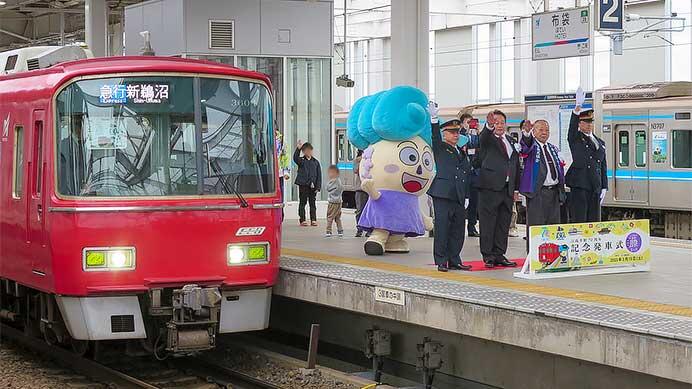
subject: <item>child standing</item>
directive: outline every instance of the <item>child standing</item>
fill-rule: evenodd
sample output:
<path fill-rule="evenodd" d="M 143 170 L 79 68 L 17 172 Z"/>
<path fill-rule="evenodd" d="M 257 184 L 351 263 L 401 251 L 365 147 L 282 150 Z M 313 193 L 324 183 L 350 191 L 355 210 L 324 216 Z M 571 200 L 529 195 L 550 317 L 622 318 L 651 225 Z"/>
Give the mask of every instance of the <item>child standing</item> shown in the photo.
<path fill-rule="evenodd" d="M 331 165 L 328 169 L 328 173 L 329 181 L 326 186 L 328 195 L 327 225 L 326 228 L 326 237 L 332 237 L 332 223 L 336 222 L 338 236 L 343 238 L 343 228 L 341 219 L 342 209 L 342 200 L 343 186 L 339 176 L 340 172 L 336 165 Z"/>
<path fill-rule="evenodd" d="M 316 195 L 321 187 L 321 169 L 319 161 L 313 157 L 313 146 L 309 143 L 303 143 L 299 141 L 293 156 L 294 161 L 298 167 L 295 182 L 299 187 L 299 217 L 301 226 L 308 226 L 305 213 L 305 207 L 309 201 L 310 215 L 310 224 L 317 227 L 316 210 Z M 304 154 L 301 158 L 301 152 Z"/>

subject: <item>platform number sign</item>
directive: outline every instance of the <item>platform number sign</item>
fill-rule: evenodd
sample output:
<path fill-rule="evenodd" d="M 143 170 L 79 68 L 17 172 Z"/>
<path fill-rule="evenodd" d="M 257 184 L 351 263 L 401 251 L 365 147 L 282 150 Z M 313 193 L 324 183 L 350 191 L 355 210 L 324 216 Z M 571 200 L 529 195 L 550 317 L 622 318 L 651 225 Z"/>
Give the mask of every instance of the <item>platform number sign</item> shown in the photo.
<path fill-rule="evenodd" d="M 595 0 L 596 10 L 595 14 L 597 18 L 596 25 L 596 30 L 603 31 L 624 31 L 624 0 Z"/>

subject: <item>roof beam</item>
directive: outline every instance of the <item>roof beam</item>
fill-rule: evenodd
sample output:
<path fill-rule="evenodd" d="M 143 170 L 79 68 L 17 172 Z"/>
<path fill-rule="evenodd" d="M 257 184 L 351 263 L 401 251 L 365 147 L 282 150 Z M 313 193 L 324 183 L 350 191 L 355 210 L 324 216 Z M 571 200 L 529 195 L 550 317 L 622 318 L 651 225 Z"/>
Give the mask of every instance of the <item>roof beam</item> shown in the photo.
<path fill-rule="evenodd" d="M 18 39 L 23 40 L 27 42 L 32 42 L 32 39 L 29 38 L 25 36 L 0 28 L 0 33 L 8 35 Z"/>
<path fill-rule="evenodd" d="M 2 8 L 3 11 L 12 10 L 16 9 L 39 2 L 41 0 L 25 0 L 21 1 L 16 4 L 6 6 Z"/>

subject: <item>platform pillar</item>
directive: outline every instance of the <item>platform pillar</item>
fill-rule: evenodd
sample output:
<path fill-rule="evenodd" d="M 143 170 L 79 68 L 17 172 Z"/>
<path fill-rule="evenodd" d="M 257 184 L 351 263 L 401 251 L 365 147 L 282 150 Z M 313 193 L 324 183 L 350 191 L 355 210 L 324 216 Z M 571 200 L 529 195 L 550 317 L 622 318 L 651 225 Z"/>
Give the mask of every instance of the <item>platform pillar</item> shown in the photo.
<path fill-rule="evenodd" d="M 428 93 L 429 89 L 429 0 L 397 0 L 391 2 L 391 86 L 408 85 L 414 86 Z"/>
<path fill-rule="evenodd" d="M 105 0 L 86 0 L 85 5 L 85 38 L 87 46 L 91 50 L 95 57 L 102 57 L 106 56 L 107 42 L 107 34 L 108 24 L 107 13 L 108 9 Z"/>

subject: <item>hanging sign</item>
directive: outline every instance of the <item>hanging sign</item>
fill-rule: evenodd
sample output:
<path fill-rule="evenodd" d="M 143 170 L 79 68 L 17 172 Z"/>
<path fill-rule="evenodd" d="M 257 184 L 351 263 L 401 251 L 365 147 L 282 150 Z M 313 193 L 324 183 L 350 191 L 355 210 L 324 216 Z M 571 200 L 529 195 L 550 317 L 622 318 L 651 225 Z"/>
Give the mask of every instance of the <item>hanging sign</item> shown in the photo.
<path fill-rule="evenodd" d="M 515 277 L 530 279 L 567 277 L 581 275 L 649 271 L 650 251 L 649 220 L 637 220 L 612 221 L 593 223 L 564 224 L 530 227 L 530 243 L 529 254 L 521 271 L 514 274 Z"/>
<path fill-rule="evenodd" d="M 596 23 L 595 29 L 601 31 L 624 31 L 624 6 L 625 0 L 596 0 L 594 3 L 595 7 Z"/>
<path fill-rule="evenodd" d="M 587 56 L 591 54 L 591 21 L 589 7 L 578 8 L 546 12 L 532 15 L 532 57 L 533 61 L 568 57 Z"/>

